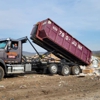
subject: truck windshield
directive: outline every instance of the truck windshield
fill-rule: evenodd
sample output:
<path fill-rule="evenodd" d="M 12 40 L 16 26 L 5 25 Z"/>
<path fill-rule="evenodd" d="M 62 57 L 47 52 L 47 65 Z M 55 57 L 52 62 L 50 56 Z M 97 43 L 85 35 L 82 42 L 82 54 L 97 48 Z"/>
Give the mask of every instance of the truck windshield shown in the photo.
<path fill-rule="evenodd" d="M 0 49 L 4 49 L 7 44 L 7 41 L 0 41 Z"/>

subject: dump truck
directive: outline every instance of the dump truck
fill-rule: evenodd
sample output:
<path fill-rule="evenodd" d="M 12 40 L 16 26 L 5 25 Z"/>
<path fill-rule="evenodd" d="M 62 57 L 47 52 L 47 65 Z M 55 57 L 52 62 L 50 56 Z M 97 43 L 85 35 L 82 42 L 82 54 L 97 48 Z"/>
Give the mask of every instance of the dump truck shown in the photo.
<path fill-rule="evenodd" d="M 92 53 L 90 49 L 89 49 L 85 46 L 63 29 L 50 19 L 48 17 L 48 19 L 41 21 L 34 25 L 30 35 L 30 39 L 33 41 L 31 42 L 25 35 L 25 37 L 18 39 L 10 39 L 12 38 L 2 39 L 0 41 L 0 80 L 2 80 L 4 76 L 10 75 L 21 74 L 32 73 L 35 71 L 38 73 L 48 73 L 54 75 L 52 74 L 57 74 L 57 73 L 64 76 L 71 75 L 69 74 L 77 75 L 81 72 L 80 65 L 89 65 Z M 30 59 L 30 61 L 27 61 L 27 59 L 23 54 L 23 44 L 27 42 L 27 40 L 36 52 L 38 56 L 39 57 Z M 46 50 L 47 50 L 47 52 L 41 55 L 40 55 L 38 51 L 34 46 L 32 42 L 35 43 Z M 52 53 L 60 59 L 59 62 L 52 58 L 44 59 L 44 57 Z M 14 48 L 15 43 L 17 46 L 17 48 Z"/>
<path fill-rule="evenodd" d="M 75 75 L 80 73 L 80 71 L 81 71 L 79 66 L 82 65 L 82 66 L 84 65 L 86 66 L 90 64 L 91 63 L 90 59 L 91 61 L 91 57 L 92 53 L 91 50 L 84 45 L 76 39 L 66 31 L 58 25 L 55 22 L 48 18 L 48 19 L 41 21 L 34 25 L 34 26 L 31 33 L 31 38 L 33 41 L 35 43 L 45 49 L 49 52 L 51 52 L 56 56 L 61 59 L 60 64 L 56 64 L 58 65 L 52 68 L 59 70 L 56 72 L 58 72 L 63 75 L 75 74 Z"/>

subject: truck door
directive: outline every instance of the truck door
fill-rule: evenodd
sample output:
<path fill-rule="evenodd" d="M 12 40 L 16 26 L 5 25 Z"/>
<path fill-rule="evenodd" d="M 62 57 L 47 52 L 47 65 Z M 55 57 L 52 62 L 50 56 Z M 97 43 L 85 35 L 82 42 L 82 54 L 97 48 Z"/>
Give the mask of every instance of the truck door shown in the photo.
<path fill-rule="evenodd" d="M 5 62 L 12 63 L 20 63 L 21 61 L 21 53 L 22 55 L 21 46 L 21 41 L 11 41 L 10 47 L 8 47 L 8 49 L 6 53 L 5 54 Z M 9 48 L 10 48 L 10 49 L 9 50 Z"/>

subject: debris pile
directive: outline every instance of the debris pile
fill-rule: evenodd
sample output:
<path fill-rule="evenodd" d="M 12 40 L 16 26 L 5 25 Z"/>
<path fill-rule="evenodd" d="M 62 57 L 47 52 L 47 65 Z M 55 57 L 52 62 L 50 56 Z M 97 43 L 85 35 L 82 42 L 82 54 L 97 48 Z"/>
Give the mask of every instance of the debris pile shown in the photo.
<path fill-rule="evenodd" d="M 91 64 L 88 66 L 80 66 L 81 70 L 82 68 L 82 73 L 81 74 L 87 75 L 85 74 L 90 75 L 100 75 L 100 58 L 93 56 L 91 58 Z"/>

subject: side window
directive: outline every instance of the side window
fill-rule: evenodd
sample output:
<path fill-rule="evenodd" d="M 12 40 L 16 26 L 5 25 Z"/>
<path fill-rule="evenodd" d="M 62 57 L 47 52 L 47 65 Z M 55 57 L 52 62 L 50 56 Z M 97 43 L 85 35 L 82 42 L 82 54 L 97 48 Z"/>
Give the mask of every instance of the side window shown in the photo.
<path fill-rule="evenodd" d="M 18 42 L 12 41 L 12 43 L 11 48 L 16 50 L 17 48 L 18 50 Z"/>

